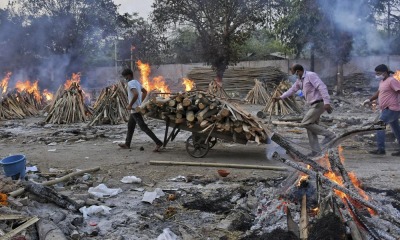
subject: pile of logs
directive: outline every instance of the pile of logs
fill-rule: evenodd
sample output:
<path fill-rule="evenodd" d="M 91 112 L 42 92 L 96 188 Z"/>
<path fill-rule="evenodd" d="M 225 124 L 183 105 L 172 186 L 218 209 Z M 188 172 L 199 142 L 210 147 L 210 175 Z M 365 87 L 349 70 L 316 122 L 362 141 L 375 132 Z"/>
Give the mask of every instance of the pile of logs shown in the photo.
<path fill-rule="evenodd" d="M 374 80 L 374 73 L 372 72 L 365 72 L 361 73 L 353 73 L 346 76 L 344 76 L 343 84 L 343 88 L 345 92 L 352 93 L 356 91 L 370 91 L 372 87 L 378 88 L 378 83 L 377 83 L 373 86 L 371 80 Z M 333 77 L 329 77 L 323 78 L 324 83 L 326 83 L 327 87 L 331 90 L 335 89 L 336 84 L 337 80 L 337 76 L 331 76 Z"/>
<path fill-rule="evenodd" d="M 129 118 L 129 113 L 126 107 L 128 104 L 128 99 L 126 91 L 126 84 L 120 80 L 119 82 L 113 85 L 107 87 L 102 90 L 94 105 L 94 108 L 92 118 L 89 124 L 90 126 L 102 124 L 109 124 L 113 125 L 118 124 L 122 122 L 127 122 Z"/>
<path fill-rule="evenodd" d="M 61 124 L 75 123 L 80 122 L 84 122 L 88 120 L 90 115 L 92 114 L 92 110 L 84 103 L 84 95 L 83 91 L 80 86 L 77 82 L 73 82 L 68 89 L 64 89 L 64 86 L 60 86 L 54 98 L 53 103 L 49 106 L 48 114 L 45 120 L 46 123 Z"/>
<path fill-rule="evenodd" d="M 250 140 L 260 143 L 266 142 L 268 137 L 264 129 L 252 116 L 241 109 L 239 107 L 221 99 L 203 92 L 190 92 L 171 94 L 168 98 L 154 97 L 140 105 L 136 110 L 147 116 L 178 124 L 181 129 L 196 132 L 208 133 L 209 132 L 218 132 L 224 135 L 228 139 L 235 141 L 243 140 L 244 143 Z"/>
<path fill-rule="evenodd" d="M 268 103 L 271 98 L 271 96 L 267 91 L 265 86 L 262 82 L 257 79 L 254 80 L 255 84 L 252 90 L 249 91 L 245 99 L 245 101 L 251 104 L 257 104 L 264 105 Z"/>
<path fill-rule="evenodd" d="M 2 97 L 0 104 L 0 119 L 21 119 L 32 116 L 38 115 L 39 111 L 42 107 L 42 102 L 35 97 L 34 93 L 29 93 L 25 91 L 19 92 L 16 90 L 12 90 L 14 91 L 8 93 Z"/>
<path fill-rule="evenodd" d="M 266 82 L 272 82 L 278 84 L 280 80 L 287 77 L 287 74 L 281 71 L 279 68 L 270 66 L 260 67 L 234 67 L 230 66 L 224 73 L 223 81 L 225 90 L 228 92 L 238 92 L 243 95 L 247 94 L 253 87 L 253 80 L 256 78 Z M 188 78 L 195 81 L 198 90 L 203 90 L 207 89 L 209 82 L 214 79 L 216 75 L 214 71 L 209 67 L 196 67 L 191 70 L 187 75 Z"/>
<path fill-rule="evenodd" d="M 291 83 L 287 81 L 282 81 L 275 89 L 273 93 L 271 98 L 270 98 L 262 112 L 266 113 L 269 115 L 286 115 L 290 114 L 297 113 L 297 114 L 302 112 L 301 105 L 300 107 L 294 96 L 281 100 L 280 100 L 276 102 L 272 100 L 274 99 L 272 98 L 281 96 L 283 93 L 291 87 Z"/>
<path fill-rule="evenodd" d="M 228 99 L 229 97 L 225 90 L 224 89 L 218 82 L 214 81 L 213 81 L 209 83 L 209 85 L 207 93 L 211 95 L 213 95 L 219 98 L 221 98 Z"/>
<path fill-rule="evenodd" d="M 298 191 L 292 196 L 297 196 L 296 202 L 301 204 L 301 210 L 299 224 L 289 224 L 289 222 L 295 223 L 288 212 L 287 214 L 287 222 L 288 230 L 293 232 L 301 239 L 322 239 L 319 237 L 309 236 L 312 225 L 310 219 L 310 213 L 314 216 L 313 222 L 317 225 L 319 221 L 328 215 L 333 213 L 341 222 L 342 226 L 346 226 L 350 231 L 351 239 L 399 239 L 400 235 L 400 222 L 396 216 L 392 212 L 390 207 L 386 207 L 381 203 L 367 196 L 365 192 L 356 183 L 358 182 L 354 175 L 346 171 L 341 158 L 342 152 L 336 148 L 341 142 L 350 137 L 360 133 L 367 133 L 382 129 L 385 126 L 373 125 L 345 133 L 330 142 L 326 151 L 321 152 L 321 155 L 313 159 L 306 156 L 295 149 L 291 143 L 277 133 L 272 136 L 271 140 L 284 148 L 293 161 L 282 157 L 277 153 L 273 153 L 273 159 L 280 161 L 297 170 L 297 174 L 293 174 L 282 184 L 281 194 L 282 201 L 293 201 L 288 198 L 289 192 Z M 306 190 L 312 184 L 313 191 Z M 324 234 L 324 230 L 320 229 L 321 234 Z M 346 239 L 344 236 L 339 239 Z"/>

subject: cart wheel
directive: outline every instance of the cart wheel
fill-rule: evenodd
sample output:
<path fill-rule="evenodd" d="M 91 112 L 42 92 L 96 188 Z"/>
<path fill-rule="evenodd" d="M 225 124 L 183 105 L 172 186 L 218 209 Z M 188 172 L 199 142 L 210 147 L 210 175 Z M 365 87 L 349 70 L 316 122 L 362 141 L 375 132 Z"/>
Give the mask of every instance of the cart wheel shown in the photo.
<path fill-rule="evenodd" d="M 209 144 L 206 144 L 203 138 L 199 136 L 193 136 L 193 135 L 189 137 L 186 142 L 186 149 L 190 156 L 197 158 L 199 158 L 203 157 L 208 153 L 209 149 Z"/>
<path fill-rule="evenodd" d="M 209 137 L 208 140 L 208 144 L 210 149 L 214 147 L 217 142 L 217 138 L 215 137 Z"/>

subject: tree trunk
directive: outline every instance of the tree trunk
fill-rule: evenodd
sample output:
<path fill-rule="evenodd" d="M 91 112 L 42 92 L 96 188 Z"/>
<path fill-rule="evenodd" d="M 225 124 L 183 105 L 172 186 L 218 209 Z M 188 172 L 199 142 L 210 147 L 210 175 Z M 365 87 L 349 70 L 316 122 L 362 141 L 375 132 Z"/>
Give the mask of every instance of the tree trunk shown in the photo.
<path fill-rule="evenodd" d="M 311 46 L 311 52 L 310 67 L 310 71 L 315 72 L 315 50 L 314 46 Z"/>
<path fill-rule="evenodd" d="M 343 87 L 343 63 L 338 63 L 337 68 L 338 72 L 337 73 L 337 96 L 342 95 Z"/>

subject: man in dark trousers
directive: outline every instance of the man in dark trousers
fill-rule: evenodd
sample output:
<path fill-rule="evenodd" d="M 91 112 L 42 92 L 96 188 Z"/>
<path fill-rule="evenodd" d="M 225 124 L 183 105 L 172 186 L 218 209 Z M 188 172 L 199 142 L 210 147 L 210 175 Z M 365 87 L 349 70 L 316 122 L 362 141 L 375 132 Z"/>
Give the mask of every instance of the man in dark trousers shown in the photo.
<path fill-rule="evenodd" d="M 142 88 L 142 86 L 139 81 L 133 79 L 133 73 L 131 69 L 126 69 L 122 71 L 122 75 L 128 83 L 127 92 L 128 90 L 128 104 L 126 107 L 129 112 L 130 110 L 130 117 L 128 123 L 128 129 L 126 138 L 125 143 L 118 145 L 124 149 L 129 149 L 136 125 L 137 123 L 141 130 L 145 132 L 156 144 L 155 152 L 159 151 L 163 144 L 161 140 L 159 140 L 153 132 L 149 129 L 142 116 L 141 113 L 135 111 L 136 107 L 140 106 L 142 102 L 146 97 L 147 93 L 146 89 Z"/>
<path fill-rule="evenodd" d="M 308 156 L 316 156 L 321 150 L 318 139 L 318 135 L 326 136 L 325 137 L 321 144 L 327 144 L 337 136 L 334 133 L 319 125 L 318 123 L 321 115 L 326 111 L 331 114 L 332 108 L 330 104 L 330 97 L 326 86 L 316 73 L 304 70 L 303 66 L 295 63 L 291 68 L 291 72 L 295 75 L 297 79 L 290 89 L 288 90 L 279 97 L 274 98 L 274 101 L 279 101 L 280 99 L 284 99 L 294 94 L 299 90 L 302 90 L 306 103 L 310 105 L 310 108 L 303 118 L 302 123 L 307 130 L 308 138 L 312 151 Z"/>

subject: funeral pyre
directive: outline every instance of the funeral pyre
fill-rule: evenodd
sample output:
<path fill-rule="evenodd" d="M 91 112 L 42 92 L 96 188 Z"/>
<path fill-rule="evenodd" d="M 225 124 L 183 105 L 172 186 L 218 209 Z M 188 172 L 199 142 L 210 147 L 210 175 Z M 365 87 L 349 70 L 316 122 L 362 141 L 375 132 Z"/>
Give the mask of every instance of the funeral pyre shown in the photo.
<path fill-rule="evenodd" d="M 38 81 L 32 82 L 28 80 L 24 82 L 20 81 L 17 81 L 14 88 L 10 90 L 9 88 L 9 84 L 12 74 L 11 72 L 8 72 L 4 78 L 0 82 L 0 119 L 22 119 L 30 116 L 34 116 L 39 114 L 39 110 L 41 110 L 48 101 L 52 99 L 52 94 L 47 91 L 46 89 L 41 93 L 38 86 Z"/>
<path fill-rule="evenodd" d="M 256 223 L 253 227 L 252 235 L 263 239 L 267 236 L 271 238 L 284 234 L 291 234 L 290 239 L 400 239 L 400 212 L 382 196 L 373 199 L 366 194 L 354 173 L 346 171 L 344 164 L 343 148 L 334 146 L 348 136 L 362 132 L 375 131 L 380 128 L 379 125 L 346 133 L 336 139 L 328 145 L 326 154 L 312 159 L 302 154 L 294 148 L 292 144 L 280 135 L 275 133 L 271 139 L 284 148 L 294 161 L 280 156 L 276 151 L 273 155 L 273 159 L 280 161 L 298 170 L 292 174 L 277 188 L 266 189 L 261 186 L 256 192 L 260 200 L 257 212 Z"/>
<path fill-rule="evenodd" d="M 49 123 L 63 124 L 72 123 L 83 122 L 87 121 L 92 113 L 92 111 L 89 106 L 85 102 L 85 94 L 80 85 L 80 73 L 73 73 L 71 79 L 67 80 L 65 84 L 60 86 L 56 93 L 53 101 L 49 108 L 47 117 L 44 122 Z"/>

